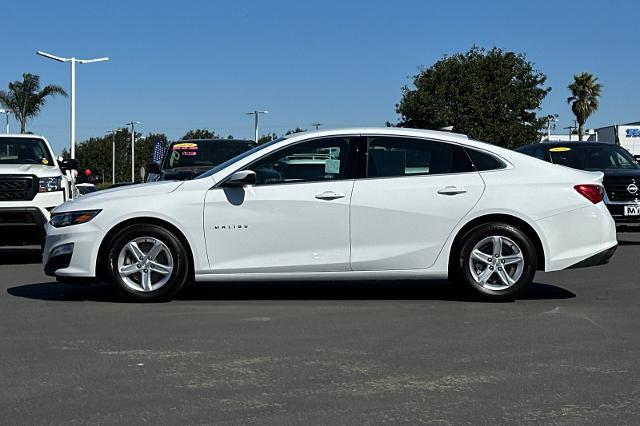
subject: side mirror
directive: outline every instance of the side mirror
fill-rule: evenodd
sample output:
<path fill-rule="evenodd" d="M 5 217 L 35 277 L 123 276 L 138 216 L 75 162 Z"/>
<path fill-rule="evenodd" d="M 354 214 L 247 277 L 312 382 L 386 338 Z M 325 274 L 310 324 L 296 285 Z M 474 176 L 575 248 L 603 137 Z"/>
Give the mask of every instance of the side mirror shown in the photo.
<path fill-rule="evenodd" d="M 75 159 L 67 159 L 59 163 L 61 170 L 67 172 L 65 171 L 77 170 L 78 166 L 78 161 Z"/>
<path fill-rule="evenodd" d="M 256 172 L 249 170 L 245 170 L 243 171 L 239 171 L 234 173 L 223 183 L 222 187 L 241 187 L 254 185 L 256 182 Z"/>
<path fill-rule="evenodd" d="M 146 173 L 160 174 L 161 173 L 161 169 L 159 164 L 154 162 L 150 163 L 148 163 L 145 167 Z"/>

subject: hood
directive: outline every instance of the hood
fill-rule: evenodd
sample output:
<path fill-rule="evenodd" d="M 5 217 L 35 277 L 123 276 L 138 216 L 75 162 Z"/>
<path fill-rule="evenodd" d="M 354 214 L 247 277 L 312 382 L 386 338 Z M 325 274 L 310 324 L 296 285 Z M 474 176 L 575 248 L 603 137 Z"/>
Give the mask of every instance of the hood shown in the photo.
<path fill-rule="evenodd" d="M 213 166 L 207 166 L 203 167 L 182 167 L 170 169 L 162 169 L 162 180 L 177 180 L 181 181 L 186 180 L 190 180 L 207 171 L 211 169 Z"/>
<path fill-rule="evenodd" d="M 60 212 L 87 209 L 100 208 L 105 203 L 113 200 L 122 199 L 139 199 L 153 195 L 170 193 L 179 187 L 184 182 L 172 181 L 160 181 L 154 182 L 124 186 L 90 193 L 66 202 L 54 210 L 54 212 Z"/>
<path fill-rule="evenodd" d="M 603 171 L 604 175 L 605 175 L 605 179 L 610 178 L 615 178 L 619 177 L 624 178 L 635 178 L 640 182 L 640 169 L 609 169 Z"/>
<path fill-rule="evenodd" d="M 58 167 L 54 165 L 32 164 L 0 164 L 0 175 L 19 174 L 30 175 L 34 175 L 38 177 L 51 177 L 60 176 L 62 173 Z"/>

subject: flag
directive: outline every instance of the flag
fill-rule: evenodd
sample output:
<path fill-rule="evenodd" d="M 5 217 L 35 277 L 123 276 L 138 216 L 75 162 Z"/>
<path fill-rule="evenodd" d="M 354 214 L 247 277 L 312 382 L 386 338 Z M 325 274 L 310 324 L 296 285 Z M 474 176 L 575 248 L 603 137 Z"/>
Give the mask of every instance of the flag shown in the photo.
<path fill-rule="evenodd" d="M 155 142 L 153 149 L 153 162 L 160 164 L 161 163 L 164 156 L 164 147 L 162 142 L 158 140 L 158 141 Z"/>

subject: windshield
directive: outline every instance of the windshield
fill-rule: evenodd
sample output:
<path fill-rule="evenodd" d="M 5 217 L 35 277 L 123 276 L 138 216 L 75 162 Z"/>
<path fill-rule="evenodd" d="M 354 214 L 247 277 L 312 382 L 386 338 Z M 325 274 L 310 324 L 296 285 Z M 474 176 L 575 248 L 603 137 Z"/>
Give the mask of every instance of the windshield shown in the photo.
<path fill-rule="evenodd" d="M 224 162 L 251 148 L 254 143 L 246 141 L 226 141 L 182 141 L 173 143 L 169 148 L 169 152 L 165 157 L 162 169 L 172 169 L 180 167 L 212 167 Z"/>
<path fill-rule="evenodd" d="M 592 171 L 600 171 L 614 169 L 640 169 L 640 167 L 631 154 L 623 148 L 615 145 L 608 145 L 604 144 L 601 146 L 588 145 L 583 147 L 574 145 L 567 147 L 553 147 L 549 148 L 549 155 L 552 163 L 558 164 L 578 169 Z"/>
<path fill-rule="evenodd" d="M 285 139 L 286 138 L 280 138 L 264 143 L 255 147 L 236 156 L 216 166 L 195 178 L 197 179 L 209 177 L 221 170 L 240 160 L 249 156 L 256 152 L 273 145 Z"/>
<path fill-rule="evenodd" d="M 49 151 L 43 140 L 38 138 L 0 138 L 0 164 L 39 164 L 53 166 L 54 164 Z"/>

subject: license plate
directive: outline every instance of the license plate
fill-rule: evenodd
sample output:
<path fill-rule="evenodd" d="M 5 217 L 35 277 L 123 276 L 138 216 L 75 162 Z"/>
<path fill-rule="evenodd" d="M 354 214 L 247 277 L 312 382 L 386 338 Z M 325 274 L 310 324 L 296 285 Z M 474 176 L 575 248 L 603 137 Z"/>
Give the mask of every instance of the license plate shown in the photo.
<path fill-rule="evenodd" d="M 632 206 L 625 206 L 624 209 L 624 215 L 627 216 L 640 216 L 640 205 L 634 205 Z"/>

